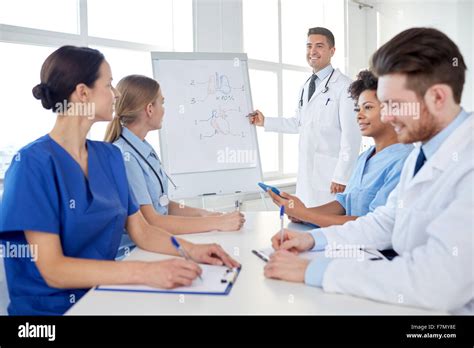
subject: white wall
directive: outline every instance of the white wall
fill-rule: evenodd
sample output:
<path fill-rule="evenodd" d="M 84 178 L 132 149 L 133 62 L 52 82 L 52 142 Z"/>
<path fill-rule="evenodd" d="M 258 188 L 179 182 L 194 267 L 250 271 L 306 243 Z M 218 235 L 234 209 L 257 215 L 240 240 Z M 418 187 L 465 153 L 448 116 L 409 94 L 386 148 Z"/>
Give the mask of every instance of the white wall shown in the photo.
<path fill-rule="evenodd" d="M 375 37 L 367 37 L 367 46 L 378 47 L 400 32 L 411 27 L 419 27 L 423 26 L 436 28 L 442 31 L 450 37 L 459 47 L 469 69 L 466 76 L 466 82 L 462 100 L 462 104 L 468 111 L 473 110 L 474 103 L 473 102 L 474 96 L 473 85 L 474 77 L 473 54 L 474 50 L 473 33 L 473 26 L 472 21 L 474 17 L 473 3 L 469 0 L 377 0 L 373 2 L 375 9 L 367 11 L 367 23 L 371 23 L 370 31 L 377 28 Z M 375 21 L 376 27 L 373 26 Z M 375 46 L 373 41 L 375 39 Z"/>
<path fill-rule="evenodd" d="M 369 57 L 375 48 L 376 47 L 368 47 L 373 40 L 373 26 L 368 21 L 369 16 L 368 12 L 373 10 L 365 8 L 363 9 L 359 9 L 358 5 L 351 1 L 348 1 L 347 8 L 347 41 L 346 48 L 347 46 L 348 65 L 347 74 L 354 79 L 360 70 L 368 67 Z"/>
<path fill-rule="evenodd" d="M 458 37 L 456 41 L 460 48 L 460 49 L 468 68 L 462 101 L 462 105 L 469 111 L 474 111 L 474 23 L 473 25 L 474 17 L 474 4 L 472 0 L 461 0 L 458 9 Z"/>
<path fill-rule="evenodd" d="M 194 46 L 196 52 L 242 52 L 243 46 L 242 11 L 242 4 L 240 0 L 194 0 Z"/>

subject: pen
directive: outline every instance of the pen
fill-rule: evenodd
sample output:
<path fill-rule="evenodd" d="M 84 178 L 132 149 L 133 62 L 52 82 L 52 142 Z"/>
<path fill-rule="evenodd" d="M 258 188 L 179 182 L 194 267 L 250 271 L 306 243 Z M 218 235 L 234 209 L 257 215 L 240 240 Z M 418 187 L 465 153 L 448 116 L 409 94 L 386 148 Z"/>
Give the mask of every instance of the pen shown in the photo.
<path fill-rule="evenodd" d="M 280 220 L 281 224 L 280 237 L 280 247 L 282 243 L 283 245 L 284 233 L 284 216 L 285 206 L 283 205 L 281 205 L 280 210 Z"/>
<path fill-rule="evenodd" d="M 235 211 L 241 212 L 240 211 L 240 204 L 239 200 L 236 200 L 235 203 Z"/>
<path fill-rule="evenodd" d="M 383 260 L 383 258 L 376 254 L 367 250 L 368 249 L 362 248 L 360 248 L 358 249 L 372 255 L 374 255 L 377 257 L 373 257 L 368 260 Z"/>
<path fill-rule="evenodd" d="M 180 244 L 177 239 L 173 236 L 171 236 L 171 240 L 172 244 L 177 250 L 180 255 L 188 261 L 190 261 L 195 262 L 190 257 L 185 251 Z M 198 276 L 202 281 L 202 278 L 199 274 Z"/>
<path fill-rule="evenodd" d="M 265 254 L 261 252 L 256 250 L 252 250 L 252 254 L 253 253 L 258 257 L 264 261 L 267 262 L 269 261 L 269 257 Z"/>
<path fill-rule="evenodd" d="M 258 113 L 256 112 L 251 112 L 253 113 L 249 113 L 246 117 L 256 116 Z"/>
<path fill-rule="evenodd" d="M 330 100 L 330 98 L 328 98 L 325 105 L 327 106 Z"/>

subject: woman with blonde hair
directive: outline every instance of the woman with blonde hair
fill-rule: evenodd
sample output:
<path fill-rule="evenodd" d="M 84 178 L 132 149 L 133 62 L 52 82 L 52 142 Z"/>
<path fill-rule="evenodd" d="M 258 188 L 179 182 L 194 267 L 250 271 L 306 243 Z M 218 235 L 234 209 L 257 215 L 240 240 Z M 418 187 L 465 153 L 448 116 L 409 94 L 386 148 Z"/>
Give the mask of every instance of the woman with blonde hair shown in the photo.
<path fill-rule="evenodd" d="M 116 116 L 109 125 L 106 132 L 105 141 L 113 143 L 120 148 L 124 157 L 127 174 L 130 187 L 143 215 L 150 224 L 160 227 L 174 234 L 205 232 L 213 230 L 228 231 L 239 230 L 245 221 L 244 217 L 239 211 L 225 214 L 211 212 L 201 209 L 189 207 L 170 200 L 168 196 L 168 181 L 172 182 L 162 167 L 160 159 L 154 149 L 145 139 L 148 133 L 161 128 L 164 115 L 164 98 L 159 83 L 149 77 L 138 75 L 131 75 L 120 80 L 117 86 L 120 96 L 116 106 Z"/>

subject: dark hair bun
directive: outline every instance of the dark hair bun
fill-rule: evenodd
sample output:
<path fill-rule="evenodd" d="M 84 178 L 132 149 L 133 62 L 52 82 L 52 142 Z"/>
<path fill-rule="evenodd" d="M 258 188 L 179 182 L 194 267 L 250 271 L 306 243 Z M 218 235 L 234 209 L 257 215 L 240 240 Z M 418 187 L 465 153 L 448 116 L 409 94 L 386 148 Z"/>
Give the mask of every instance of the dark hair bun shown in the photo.
<path fill-rule="evenodd" d="M 46 109 L 48 110 L 53 108 L 53 103 L 50 89 L 46 84 L 42 83 L 36 85 L 32 90 L 33 95 L 36 99 L 41 100 L 42 106 Z"/>

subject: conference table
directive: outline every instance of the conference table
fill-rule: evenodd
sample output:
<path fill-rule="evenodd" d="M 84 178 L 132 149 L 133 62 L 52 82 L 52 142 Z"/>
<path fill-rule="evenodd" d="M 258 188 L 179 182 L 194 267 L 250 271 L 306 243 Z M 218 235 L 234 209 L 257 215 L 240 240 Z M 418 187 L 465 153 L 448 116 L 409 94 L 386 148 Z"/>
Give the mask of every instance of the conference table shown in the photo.
<path fill-rule="evenodd" d="M 229 294 L 222 296 L 182 294 L 111 291 L 102 291 L 95 288 L 89 290 L 65 315 L 428 315 L 445 313 L 379 302 L 347 295 L 328 293 L 319 288 L 308 286 L 302 283 L 293 283 L 265 278 L 263 273 L 265 262 L 252 253 L 252 249 L 261 249 L 270 247 L 270 238 L 280 229 L 280 219 L 277 211 L 245 212 L 246 222 L 241 230 L 232 232 L 214 232 L 182 235 L 182 237 L 195 243 L 218 243 L 243 265 L 238 277 Z M 135 247 L 125 260 L 163 260 L 171 256 L 148 252 Z M 305 225 L 286 222 L 286 226 L 303 232 L 311 228 Z"/>

